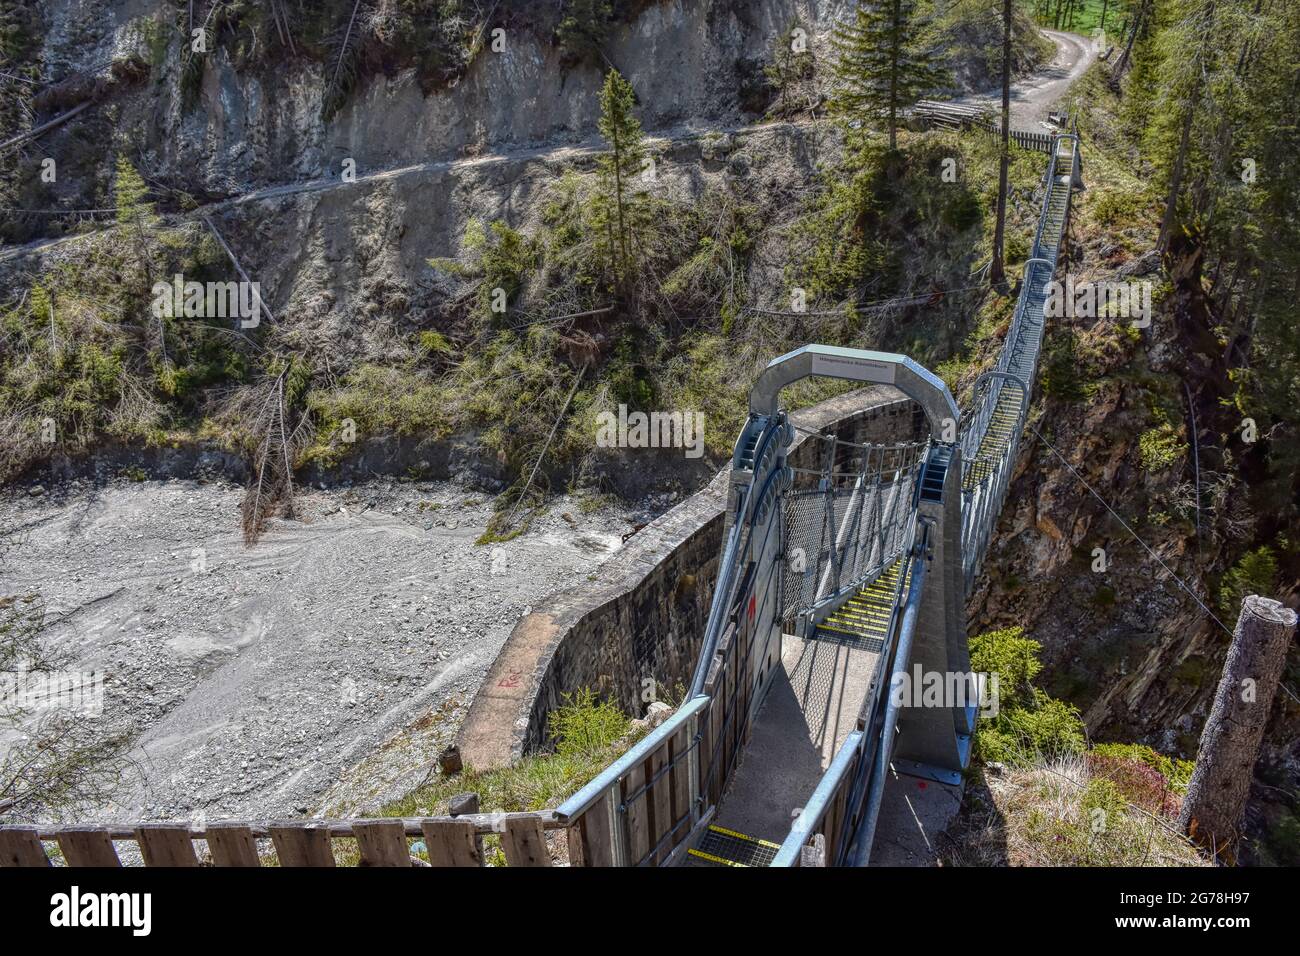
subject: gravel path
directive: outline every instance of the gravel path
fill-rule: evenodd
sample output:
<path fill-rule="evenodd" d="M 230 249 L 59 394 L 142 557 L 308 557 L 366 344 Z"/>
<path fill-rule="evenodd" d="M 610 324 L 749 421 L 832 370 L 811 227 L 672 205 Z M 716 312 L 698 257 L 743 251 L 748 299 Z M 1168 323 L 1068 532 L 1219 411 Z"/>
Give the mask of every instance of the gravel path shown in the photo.
<path fill-rule="evenodd" d="M 36 497 L 17 489 L 0 497 L 0 526 L 25 529 L 0 573 L 0 593 L 39 591 L 47 604 L 47 637 L 81 669 L 105 672 L 105 716 L 138 732 L 134 769 L 113 802 L 92 815 L 104 819 L 295 815 L 315 811 L 331 786 L 333 806 L 353 806 L 399 793 L 435 756 L 515 622 L 535 601 L 592 570 L 621 546 L 621 534 L 667 502 L 649 502 L 645 514 L 608 508 L 584 514 L 577 502 L 561 498 L 528 534 L 501 545 L 475 546 L 491 514 L 492 500 L 455 484 L 377 481 L 350 490 L 310 491 L 301 502 L 302 521 L 275 521 L 256 547 L 245 548 L 238 530 L 240 487 L 184 481 L 134 483 L 120 480 L 101 487 L 76 482 Z M 338 792 L 339 780 L 377 750 L 391 758 L 366 774 L 364 792 Z M 391 746 L 414 731 L 425 731 L 421 746 Z"/>
<path fill-rule="evenodd" d="M 1010 98 L 1013 128 L 1032 129 L 1036 123 L 1045 122 L 1049 111 L 1054 107 L 1065 105 L 1060 102 L 1072 84 L 1082 76 L 1097 58 L 1097 52 L 1093 41 L 1076 34 L 1042 29 L 1043 34 L 1057 45 L 1057 49 L 1052 61 L 1041 70 L 1012 84 Z M 1001 107 L 1001 88 L 996 90 L 962 97 L 952 101 L 963 105 L 986 106 L 998 112 Z"/>

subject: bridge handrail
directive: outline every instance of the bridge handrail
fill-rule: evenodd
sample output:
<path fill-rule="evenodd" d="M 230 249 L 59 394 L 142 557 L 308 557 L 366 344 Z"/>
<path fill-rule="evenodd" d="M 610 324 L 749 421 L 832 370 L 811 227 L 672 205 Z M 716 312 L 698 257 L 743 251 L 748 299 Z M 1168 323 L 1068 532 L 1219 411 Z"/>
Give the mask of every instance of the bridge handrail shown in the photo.
<path fill-rule="evenodd" d="M 1041 254 L 1041 241 L 1050 211 L 1050 200 L 1052 191 L 1055 184 L 1055 174 L 1060 136 L 1054 138 L 1053 147 L 1050 154 L 1048 169 L 1046 174 L 1043 206 L 1041 211 L 1032 249 L 1032 258 L 1038 258 Z"/>
<path fill-rule="evenodd" d="M 799 864 L 802 848 L 822 822 L 839 790 L 841 784 L 856 765 L 865 737 L 863 731 L 853 731 L 844 741 L 804 807 L 792 824 L 791 829 L 771 863 L 770 867 L 790 867 Z"/>
<path fill-rule="evenodd" d="M 1030 258 L 1025 263 L 1021 291 L 993 373 L 998 378 L 976 398 L 974 410 L 963 416 L 963 426 L 959 439 L 963 452 L 963 477 L 982 460 L 987 470 L 975 486 L 965 490 L 962 527 L 963 560 L 967 590 L 971 585 L 991 534 L 990 517 L 1000 511 L 1028 411 L 1029 392 L 1041 357 L 1041 343 L 1033 347 L 1026 370 L 1022 361 L 1017 367 L 1022 374 L 1020 384 L 1025 393 L 1007 445 L 993 457 L 977 454 L 999 402 L 1003 381 L 1024 351 L 1028 308 L 1035 293 L 1036 270 L 1042 267 L 1050 274 L 1056 267 L 1065 220 L 1062 215 L 1049 255 L 1045 242 L 1057 189 L 1071 190 L 1074 184 L 1057 182 L 1061 145 L 1068 140 L 1070 146 L 1069 159 L 1072 171 L 1078 151 L 1078 140 L 1075 134 L 1058 134 L 1054 139 L 1045 180 L 1046 188 Z"/>
<path fill-rule="evenodd" d="M 707 695 L 701 694 L 692 698 L 684 704 L 671 716 L 642 739 L 577 792 L 562 803 L 554 811 L 557 818 L 563 822 L 576 818 L 590 808 L 613 786 L 634 767 L 641 763 L 684 725 L 688 720 L 706 707 L 712 699 Z"/>
<path fill-rule="evenodd" d="M 869 722 L 865 731 L 855 731 L 848 736 L 799 815 L 770 865 L 776 868 L 798 865 L 802 847 L 817 830 L 835 800 L 851 769 L 860 769 L 855 758 L 867 759 L 869 747 L 878 767 L 887 766 L 892 750 L 890 736 L 896 723 L 898 709 L 892 697 L 886 696 L 886 706 L 878 740 L 874 740 L 874 721 Z M 908 593 L 892 654 L 894 662 L 888 683 L 892 684 L 893 673 L 906 669 L 926 573 L 924 555 L 912 554 L 909 559 L 912 565 Z M 857 808 L 850 805 L 846 795 L 845 835 L 856 830 L 851 821 Z M 867 794 L 866 810 L 879 809 L 874 778 Z M 837 838 L 837 846 L 828 851 L 827 865 L 832 865 L 839 849 L 845 849 Z M 900 581 L 909 578 L 906 569 L 899 574 Z M 891 655 L 884 651 L 880 659 L 883 664 Z M 878 682 L 878 690 L 883 690 L 885 682 Z M 883 785 L 884 774 L 878 774 Z"/>
<path fill-rule="evenodd" d="M 874 756 L 875 763 L 852 846 L 855 866 L 865 865 L 873 840 L 893 749 L 893 740 L 901 709 L 897 697 L 889 695 Z M 892 688 L 896 676 L 906 672 L 910 662 L 910 651 L 920 613 L 920 607 L 927 571 L 924 554 L 913 555 L 912 583 L 900 622 L 889 682 Z"/>
<path fill-rule="evenodd" d="M 694 697 L 702 693 L 710 662 L 723 629 L 724 622 L 733 602 L 733 593 L 738 584 L 739 555 L 746 552 L 752 536 L 752 522 L 745 520 L 760 504 L 770 482 L 774 476 L 775 469 L 766 473 L 758 495 L 754 494 L 759 478 L 759 469 L 766 455 L 766 449 L 778 431 L 786 427 L 786 422 L 782 417 L 772 416 L 767 421 L 763 433 L 755 444 L 752 473 L 748 485 L 741 491 L 734 520 L 724 546 L 714 595 L 701 644 L 701 650 L 688 695 Z M 747 533 L 744 545 L 740 545 L 740 530 L 743 526 Z"/>

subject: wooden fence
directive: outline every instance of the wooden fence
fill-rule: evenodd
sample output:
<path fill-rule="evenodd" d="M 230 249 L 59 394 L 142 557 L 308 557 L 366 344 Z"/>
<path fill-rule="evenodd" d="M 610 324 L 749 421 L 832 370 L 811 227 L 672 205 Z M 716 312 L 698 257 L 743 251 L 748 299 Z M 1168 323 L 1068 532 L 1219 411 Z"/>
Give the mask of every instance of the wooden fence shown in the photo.
<path fill-rule="evenodd" d="M 568 825 L 569 855 L 572 865 L 597 866 L 659 866 L 676 864 L 711 820 L 752 728 L 752 706 L 760 690 L 751 665 L 754 640 L 759 634 L 751 598 L 752 565 L 734 602 L 709 667 L 703 693 L 682 705 L 675 714 L 592 782 L 555 811 Z"/>
<path fill-rule="evenodd" d="M 987 112 L 973 108 L 926 101 L 917 105 L 910 114 L 913 119 L 923 124 L 951 128 L 978 129 L 997 135 L 1001 134 L 1001 123 L 990 118 Z M 1053 147 L 1054 137 L 1051 132 L 1010 129 L 1009 136 L 1011 141 L 1022 148 L 1039 152 L 1050 153 Z"/>
<path fill-rule="evenodd" d="M 122 867 L 115 841 L 126 841 L 136 848 L 145 867 L 256 866 L 329 867 L 340 865 L 411 867 L 424 863 L 412 854 L 411 839 L 423 840 L 430 866 L 473 867 L 484 866 L 484 837 L 496 834 L 507 866 L 552 866 L 552 854 L 545 831 L 563 829 L 567 824 L 551 812 L 535 813 L 488 813 L 448 817 L 248 822 L 215 822 L 201 826 L 171 823 L 62 827 L 0 826 L 0 867 L 47 867 L 58 861 L 73 867 Z M 47 851 L 47 843 L 57 846 L 53 861 Z"/>

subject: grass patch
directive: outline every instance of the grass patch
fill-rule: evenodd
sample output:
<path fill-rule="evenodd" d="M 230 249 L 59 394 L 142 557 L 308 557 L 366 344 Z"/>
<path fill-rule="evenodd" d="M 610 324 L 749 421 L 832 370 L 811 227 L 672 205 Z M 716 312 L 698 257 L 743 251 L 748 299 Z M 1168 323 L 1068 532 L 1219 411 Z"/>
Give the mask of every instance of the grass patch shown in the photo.
<path fill-rule="evenodd" d="M 427 816 L 447 813 L 450 799 L 461 792 L 479 793 L 482 812 L 508 812 L 537 811 L 554 807 L 576 792 L 644 736 L 644 730 L 612 704 L 598 699 L 592 691 L 585 689 L 566 697 L 566 703 L 550 714 L 550 728 L 557 745 L 554 753 L 531 755 L 507 767 L 482 772 L 468 768 L 459 775 L 435 777 L 379 811 L 384 816 Z"/>

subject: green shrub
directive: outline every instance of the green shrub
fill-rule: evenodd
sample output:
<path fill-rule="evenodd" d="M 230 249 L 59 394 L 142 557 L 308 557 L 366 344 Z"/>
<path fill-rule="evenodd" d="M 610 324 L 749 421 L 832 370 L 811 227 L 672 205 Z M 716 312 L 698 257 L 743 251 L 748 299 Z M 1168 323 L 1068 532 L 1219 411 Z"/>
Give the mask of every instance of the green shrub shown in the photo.
<path fill-rule="evenodd" d="M 585 688 L 564 696 L 565 703 L 549 714 L 549 729 L 556 742 L 556 752 L 563 756 L 571 756 L 594 753 L 606 749 L 629 732 L 630 719 L 608 700 L 599 700 L 591 689 Z"/>
<path fill-rule="evenodd" d="M 1146 745 L 1134 743 L 1104 743 L 1093 746 L 1091 753 L 1100 757 L 1139 762 L 1158 771 L 1172 789 L 1184 793 L 1189 783 L 1194 766 L 1192 761 L 1167 757 Z"/>
<path fill-rule="evenodd" d="M 381 816 L 420 816 L 446 813 L 450 798 L 468 790 L 480 794 L 482 811 L 534 811 L 554 807 L 581 788 L 638 741 L 643 732 L 635 728 L 630 719 L 608 701 L 599 700 L 591 690 L 585 688 L 572 695 L 550 715 L 550 729 L 558 740 L 557 752 L 532 754 L 506 767 L 481 772 L 469 766 L 460 774 L 449 776 L 436 775 L 400 799 L 384 806 Z"/>
<path fill-rule="evenodd" d="M 1139 450 L 1143 467 L 1149 471 L 1160 471 L 1173 465 L 1186 454 L 1187 446 L 1180 438 L 1175 428 L 1167 422 L 1163 423 L 1143 433 L 1139 439 Z"/>
<path fill-rule="evenodd" d="M 1262 546 L 1255 550 L 1246 552 L 1224 576 L 1219 589 L 1219 605 L 1224 614 L 1234 617 L 1239 613 L 1242 600 L 1245 596 L 1252 594 L 1267 596 L 1274 591 L 1278 574 L 1278 563 L 1273 550 L 1268 546 Z"/>
<path fill-rule="evenodd" d="M 1128 191 L 1111 189 L 1100 191 L 1092 201 L 1093 218 L 1101 225 L 1114 228 L 1142 221 L 1142 214 L 1146 205 L 1146 198 L 1140 194 Z"/>
<path fill-rule="evenodd" d="M 976 727 L 976 754 L 981 760 L 1020 764 L 1030 763 L 1042 756 L 1050 757 L 1081 751 L 1085 745 L 1084 728 L 1076 707 L 1054 698 L 1031 683 L 1041 669 L 1040 643 L 1024 637 L 1022 627 L 1012 627 L 977 636 L 970 641 L 972 671 L 997 675 L 998 711 L 995 716 L 981 720 Z"/>

